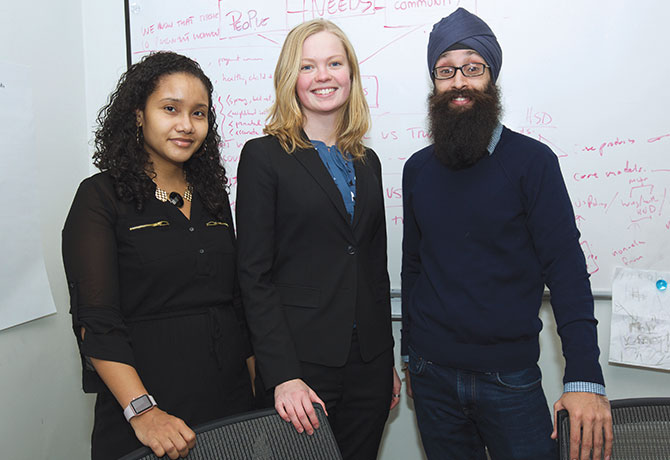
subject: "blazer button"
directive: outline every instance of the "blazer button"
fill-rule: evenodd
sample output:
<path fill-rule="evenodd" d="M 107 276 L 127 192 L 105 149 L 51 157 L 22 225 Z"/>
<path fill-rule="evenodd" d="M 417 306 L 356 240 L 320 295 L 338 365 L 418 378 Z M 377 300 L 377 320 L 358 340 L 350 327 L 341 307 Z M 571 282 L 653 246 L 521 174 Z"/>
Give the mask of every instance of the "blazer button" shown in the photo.
<path fill-rule="evenodd" d="M 349 245 L 347 248 L 347 253 L 350 255 L 355 255 L 356 253 L 356 248 L 353 246 Z"/>

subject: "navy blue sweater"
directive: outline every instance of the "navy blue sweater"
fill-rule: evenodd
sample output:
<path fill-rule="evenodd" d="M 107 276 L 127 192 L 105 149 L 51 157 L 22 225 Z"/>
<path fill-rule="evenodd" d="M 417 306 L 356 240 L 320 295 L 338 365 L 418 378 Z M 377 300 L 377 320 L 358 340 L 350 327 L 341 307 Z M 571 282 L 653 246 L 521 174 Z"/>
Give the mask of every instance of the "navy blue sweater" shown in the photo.
<path fill-rule="evenodd" d="M 599 353 L 591 289 L 573 211 L 556 156 L 546 145 L 505 128 L 493 153 L 466 170 L 453 171 L 440 163 L 429 146 L 414 154 L 405 164 L 403 175 L 404 226 L 402 272 L 403 322 L 402 353 L 406 356 L 409 347 L 427 360 L 457 368 L 484 371 L 512 371 L 534 366 L 539 358 L 538 336 L 543 324 L 538 316 L 545 284 L 551 291 L 551 301 L 566 362 L 564 382 L 582 381 L 604 384 L 598 359 Z"/>

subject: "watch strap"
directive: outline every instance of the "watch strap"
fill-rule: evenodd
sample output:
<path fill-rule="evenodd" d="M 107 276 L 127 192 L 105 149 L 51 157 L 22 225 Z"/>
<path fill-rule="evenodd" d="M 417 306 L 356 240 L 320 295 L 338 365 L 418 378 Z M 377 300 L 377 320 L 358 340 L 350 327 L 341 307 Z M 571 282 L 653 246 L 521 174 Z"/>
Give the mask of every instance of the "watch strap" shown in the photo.
<path fill-rule="evenodd" d="M 130 419 L 147 411 L 157 405 L 155 400 L 150 394 L 145 394 L 133 399 L 124 410 L 123 413 L 127 421 L 130 421 Z M 137 410 L 135 406 L 139 403 L 141 403 L 145 406 Z"/>

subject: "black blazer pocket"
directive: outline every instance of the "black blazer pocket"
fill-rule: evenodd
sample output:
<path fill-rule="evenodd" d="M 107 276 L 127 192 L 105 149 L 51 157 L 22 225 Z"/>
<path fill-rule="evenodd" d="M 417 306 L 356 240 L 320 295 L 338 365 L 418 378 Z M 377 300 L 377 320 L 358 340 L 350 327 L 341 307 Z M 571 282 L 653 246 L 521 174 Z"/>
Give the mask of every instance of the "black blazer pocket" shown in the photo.
<path fill-rule="evenodd" d="M 279 293 L 282 304 L 286 306 L 292 306 L 308 308 L 317 308 L 319 305 L 319 289 L 309 287 L 292 285 L 276 284 L 276 287 Z"/>

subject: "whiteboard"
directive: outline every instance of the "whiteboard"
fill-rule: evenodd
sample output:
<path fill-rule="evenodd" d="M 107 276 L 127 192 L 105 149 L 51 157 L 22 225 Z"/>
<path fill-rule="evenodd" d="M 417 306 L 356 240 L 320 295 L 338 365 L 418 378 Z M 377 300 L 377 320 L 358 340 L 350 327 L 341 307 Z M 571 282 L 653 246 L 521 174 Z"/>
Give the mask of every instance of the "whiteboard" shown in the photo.
<path fill-rule="evenodd" d="M 289 29 L 303 21 L 318 17 L 330 18 L 346 32 L 356 49 L 373 123 L 365 141 L 382 159 L 389 242 L 389 270 L 393 289 L 400 288 L 402 221 L 401 167 L 411 154 L 430 143 L 426 126 L 426 100 L 431 88 L 426 61 L 426 47 L 432 24 L 461 6 L 482 17 L 495 32 L 503 50 L 503 67 L 498 82 L 503 94 L 504 125 L 548 144 L 559 158 L 572 203 L 595 293 L 611 293 L 613 268 L 670 269 L 670 94 L 665 83 L 670 76 L 670 64 L 665 47 L 670 43 L 670 5 L 660 1 L 597 0 L 577 2 L 518 0 L 259 0 L 255 1 L 193 0 L 189 1 L 139 0 L 126 2 L 130 61 L 135 62 L 151 51 L 165 49 L 188 55 L 198 61 L 215 85 L 215 103 L 223 141 L 222 154 L 231 181 L 233 206 L 238 158 L 245 140 L 262 135 L 268 108 L 273 100 L 272 78 L 279 51 Z"/>

